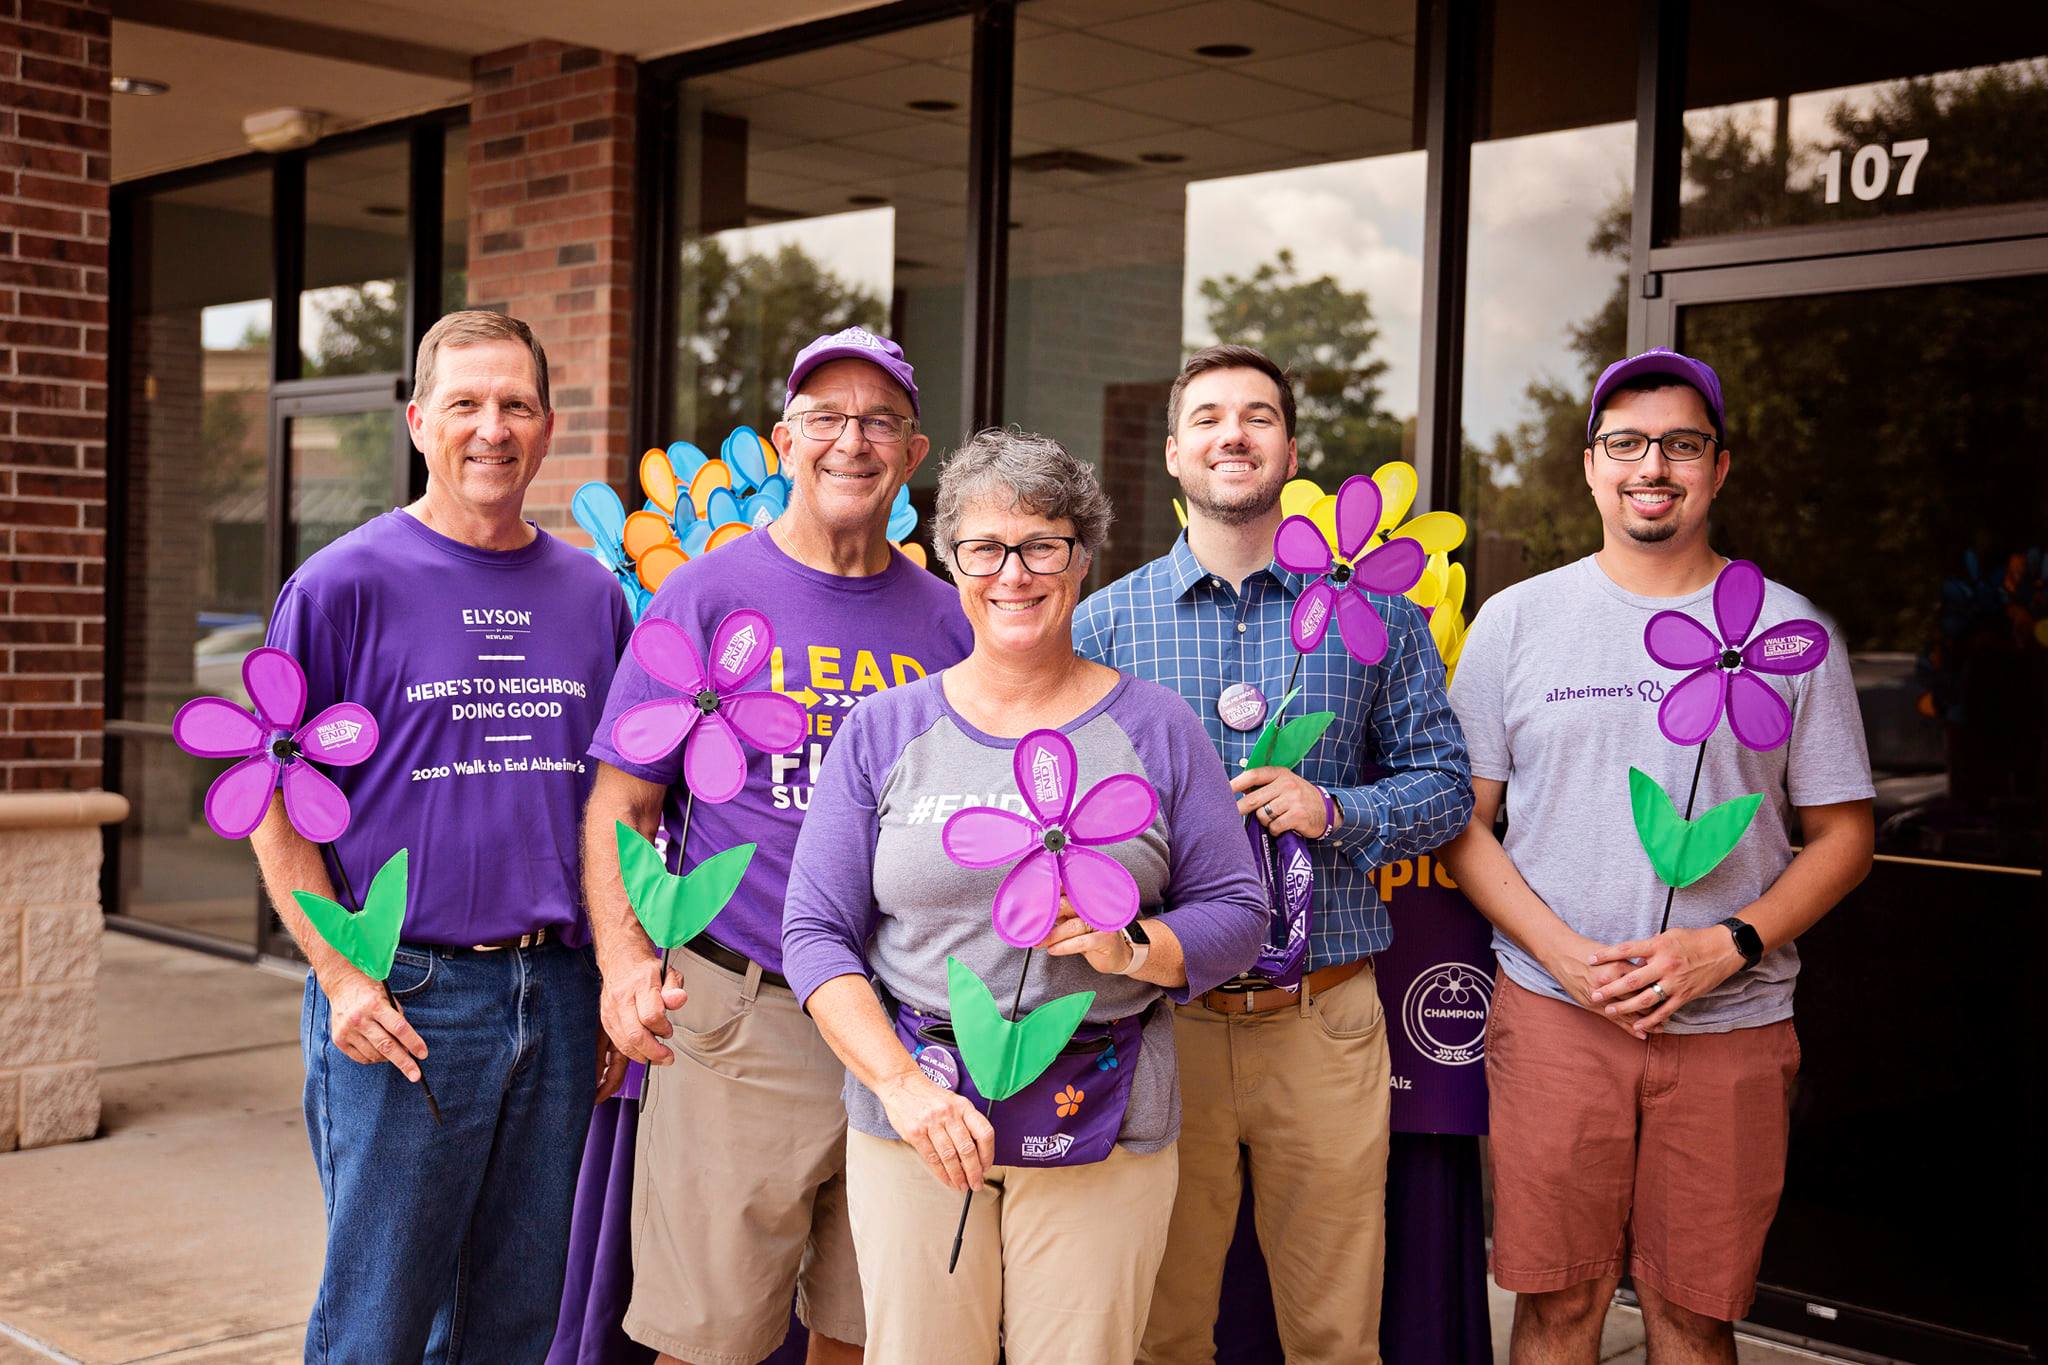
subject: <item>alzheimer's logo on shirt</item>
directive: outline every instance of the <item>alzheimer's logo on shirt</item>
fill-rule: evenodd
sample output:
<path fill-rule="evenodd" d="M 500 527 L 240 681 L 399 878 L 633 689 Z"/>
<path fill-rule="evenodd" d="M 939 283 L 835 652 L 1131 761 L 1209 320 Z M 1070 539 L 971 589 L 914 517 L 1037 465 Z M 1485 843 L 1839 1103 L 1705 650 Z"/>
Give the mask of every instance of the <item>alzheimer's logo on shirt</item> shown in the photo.
<path fill-rule="evenodd" d="M 317 728 L 316 737 L 321 746 L 330 750 L 348 747 L 357 741 L 364 728 L 360 722 L 344 719 L 330 722 Z"/>
<path fill-rule="evenodd" d="M 719 659 L 719 669 L 729 674 L 740 674 L 758 643 L 758 637 L 753 624 L 745 626 L 729 640 Z"/>
<path fill-rule="evenodd" d="M 1547 703 L 1610 699 L 1641 700 L 1655 703 L 1661 701 L 1668 690 L 1666 685 L 1646 677 L 1632 683 L 1567 685 L 1550 689 L 1542 699 Z"/>
<path fill-rule="evenodd" d="M 1057 761 L 1049 749 L 1039 748 L 1032 762 L 1032 776 L 1035 800 L 1043 806 L 1055 805 L 1061 801 L 1062 795 Z"/>
<path fill-rule="evenodd" d="M 1795 634 L 1764 639 L 1762 646 L 1762 658 L 1773 660 L 1799 657 L 1814 646 L 1814 641 L 1801 634 Z"/>

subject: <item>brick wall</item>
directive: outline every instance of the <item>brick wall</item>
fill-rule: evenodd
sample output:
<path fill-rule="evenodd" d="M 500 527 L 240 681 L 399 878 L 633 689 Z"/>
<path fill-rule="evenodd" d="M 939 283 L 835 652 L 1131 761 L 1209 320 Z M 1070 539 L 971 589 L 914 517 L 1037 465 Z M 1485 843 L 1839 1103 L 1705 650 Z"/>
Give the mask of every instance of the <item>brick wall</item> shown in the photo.
<path fill-rule="evenodd" d="M 0 0 L 0 317 L 0 790 L 96 788 L 101 775 L 106 517 L 106 405 L 110 14 L 108 0 Z"/>
<path fill-rule="evenodd" d="M 470 152 L 469 296 L 474 307 L 504 311 L 528 322 L 547 351 L 556 421 L 551 457 L 527 495 L 527 515 L 549 530 L 574 529 L 567 510 L 574 488 L 594 478 L 623 486 L 639 452 L 629 431 L 633 204 L 636 70 L 629 58 L 548 42 L 538 42 L 477 58 L 471 109 Z"/>

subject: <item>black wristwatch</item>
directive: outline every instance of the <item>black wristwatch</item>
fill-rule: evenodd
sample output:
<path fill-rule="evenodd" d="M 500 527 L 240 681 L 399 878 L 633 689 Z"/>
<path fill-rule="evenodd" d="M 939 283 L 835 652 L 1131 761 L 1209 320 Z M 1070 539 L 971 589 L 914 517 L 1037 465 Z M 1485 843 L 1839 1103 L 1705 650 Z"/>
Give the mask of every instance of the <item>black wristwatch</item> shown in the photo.
<path fill-rule="evenodd" d="M 1754 968 L 1762 958 L 1764 950 L 1762 940 L 1757 930 L 1747 922 L 1737 917 L 1731 917 L 1719 922 L 1731 932 L 1736 950 L 1743 957 L 1745 969 Z"/>

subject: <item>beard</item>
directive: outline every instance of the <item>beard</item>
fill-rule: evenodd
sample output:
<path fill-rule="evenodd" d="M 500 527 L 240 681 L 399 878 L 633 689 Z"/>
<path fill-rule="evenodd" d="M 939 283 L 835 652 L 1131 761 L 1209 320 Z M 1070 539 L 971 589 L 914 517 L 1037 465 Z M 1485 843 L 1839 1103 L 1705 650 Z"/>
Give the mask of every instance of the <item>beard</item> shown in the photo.
<path fill-rule="evenodd" d="M 1278 505 L 1286 478 L 1284 466 L 1268 486 L 1263 484 L 1229 500 L 1220 500 L 1204 492 L 1200 494 L 1183 486 L 1190 508 L 1198 509 L 1213 521 L 1226 526 L 1240 526 L 1254 522 L 1268 515 Z"/>
<path fill-rule="evenodd" d="M 1670 539 L 1678 531 L 1678 524 L 1675 518 L 1653 523 L 1638 523 L 1625 521 L 1623 528 L 1628 536 L 1639 543 L 1657 543 Z"/>

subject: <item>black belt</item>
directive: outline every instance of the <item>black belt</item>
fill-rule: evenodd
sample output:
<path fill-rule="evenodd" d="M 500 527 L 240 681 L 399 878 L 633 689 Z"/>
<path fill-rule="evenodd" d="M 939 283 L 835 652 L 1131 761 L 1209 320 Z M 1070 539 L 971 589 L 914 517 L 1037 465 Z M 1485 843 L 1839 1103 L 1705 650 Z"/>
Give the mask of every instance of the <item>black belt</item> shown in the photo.
<path fill-rule="evenodd" d="M 737 975 L 745 976 L 755 964 L 747 957 L 718 943 L 707 934 L 702 934 L 682 945 L 683 949 Z M 761 982 L 788 990 L 791 986 L 786 977 L 779 973 L 767 970 L 764 966 L 760 973 Z"/>

